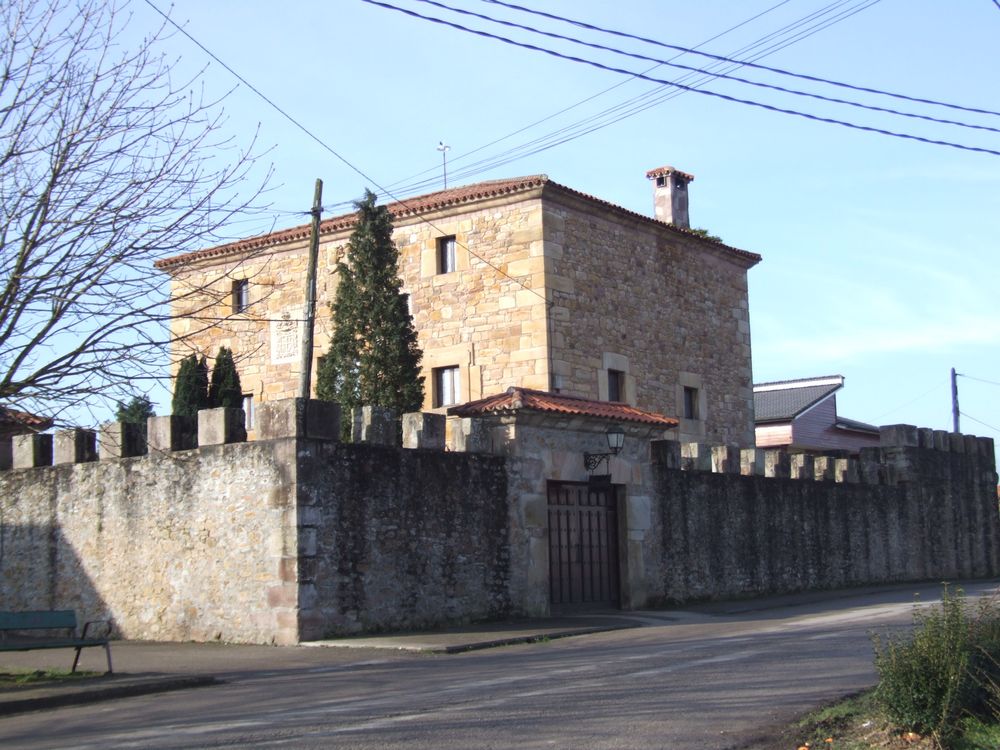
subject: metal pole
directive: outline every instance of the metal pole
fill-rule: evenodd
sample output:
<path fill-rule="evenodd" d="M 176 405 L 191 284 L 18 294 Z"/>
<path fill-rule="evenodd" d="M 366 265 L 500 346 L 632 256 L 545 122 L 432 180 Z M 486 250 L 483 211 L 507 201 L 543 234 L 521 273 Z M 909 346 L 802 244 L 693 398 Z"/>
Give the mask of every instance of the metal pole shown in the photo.
<path fill-rule="evenodd" d="M 951 370 L 952 411 L 953 415 L 953 431 L 956 435 L 960 433 L 960 415 L 958 398 L 957 377 L 958 374 L 953 366 Z"/>
<path fill-rule="evenodd" d="M 447 177 L 446 154 L 450 150 L 450 146 L 446 145 L 442 140 L 437 148 L 442 154 L 443 178 L 443 185 L 444 189 L 447 189 Z"/>
<path fill-rule="evenodd" d="M 316 179 L 312 212 L 312 216 L 308 263 L 306 277 L 306 295 L 305 317 L 301 342 L 301 356 L 299 390 L 299 396 L 304 399 L 309 399 L 311 395 L 311 379 L 316 298 L 316 279 L 318 255 L 319 235 L 323 183 L 321 179 Z"/>

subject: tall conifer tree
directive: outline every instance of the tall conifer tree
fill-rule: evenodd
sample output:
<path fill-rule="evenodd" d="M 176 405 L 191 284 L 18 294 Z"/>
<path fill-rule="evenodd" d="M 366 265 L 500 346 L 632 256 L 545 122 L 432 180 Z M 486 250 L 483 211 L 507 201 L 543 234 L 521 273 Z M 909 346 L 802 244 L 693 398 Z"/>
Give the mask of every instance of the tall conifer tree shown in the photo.
<path fill-rule="evenodd" d="M 213 366 L 209 391 L 209 404 L 213 407 L 243 408 L 243 394 L 239 375 L 231 351 L 228 347 L 220 347 Z"/>
<path fill-rule="evenodd" d="M 206 359 L 202 356 L 199 361 L 198 355 L 192 354 L 181 361 L 175 383 L 175 388 L 172 403 L 172 411 L 173 415 L 197 417 L 198 409 L 209 408 L 208 381 L 208 369 Z"/>
<path fill-rule="evenodd" d="M 346 260 L 337 263 L 338 282 L 336 298 L 332 306 L 334 330 L 328 354 L 322 359 L 317 376 L 317 392 L 320 398 L 340 402 L 346 418 L 351 408 L 363 405 L 375 405 L 392 408 L 402 413 L 419 410 L 423 402 L 423 378 L 420 374 L 421 351 L 398 274 L 398 252 L 392 240 L 392 219 L 387 207 L 375 205 L 376 195 L 366 190 L 365 197 L 355 205 L 358 210 L 358 222 L 350 238 Z"/>

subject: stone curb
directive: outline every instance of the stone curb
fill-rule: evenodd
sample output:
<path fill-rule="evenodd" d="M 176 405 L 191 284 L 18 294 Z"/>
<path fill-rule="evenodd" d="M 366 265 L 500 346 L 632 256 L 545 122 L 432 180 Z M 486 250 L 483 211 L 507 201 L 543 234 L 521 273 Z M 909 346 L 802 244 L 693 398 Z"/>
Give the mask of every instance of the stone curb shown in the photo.
<path fill-rule="evenodd" d="M 621 625 L 602 627 L 594 627 L 540 634 L 503 638 L 449 646 L 421 649 L 426 652 L 452 654 L 512 645 L 536 643 L 551 640 L 591 634 L 637 628 L 642 626 L 634 624 Z"/>
<path fill-rule="evenodd" d="M 221 684 L 221 680 L 209 675 L 190 676 L 149 679 L 98 686 L 94 685 L 83 685 L 70 688 L 38 688 L 34 696 L 7 700 L 0 696 L 0 716 L 79 705 L 117 699 L 179 690 Z"/>

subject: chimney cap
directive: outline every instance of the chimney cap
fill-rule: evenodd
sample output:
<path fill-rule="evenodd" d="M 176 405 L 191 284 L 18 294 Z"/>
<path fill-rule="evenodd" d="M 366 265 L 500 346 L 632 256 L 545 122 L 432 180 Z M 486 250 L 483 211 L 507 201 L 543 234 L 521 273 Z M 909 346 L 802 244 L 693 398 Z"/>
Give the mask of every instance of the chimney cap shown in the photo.
<path fill-rule="evenodd" d="M 679 176 L 686 181 L 690 182 L 694 180 L 694 176 L 677 169 L 669 165 L 660 167 L 649 170 L 645 175 L 649 179 L 675 174 Z"/>

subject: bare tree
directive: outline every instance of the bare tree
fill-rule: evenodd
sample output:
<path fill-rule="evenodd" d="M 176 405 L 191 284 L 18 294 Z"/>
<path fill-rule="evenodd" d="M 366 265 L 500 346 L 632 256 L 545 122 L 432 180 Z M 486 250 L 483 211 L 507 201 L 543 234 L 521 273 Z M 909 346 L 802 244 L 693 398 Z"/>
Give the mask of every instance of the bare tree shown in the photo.
<path fill-rule="evenodd" d="M 165 373 L 168 356 L 168 287 L 165 277 L 153 269 L 153 260 L 222 242 L 226 225 L 253 209 L 269 174 L 252 183 L 256 161 L 254 142 L 241 149 L 223 134 L 224 117 L 218 101 L 198 92 L 200 75 L 176 81 L 177 67 L 158 51 L 167 36 L 162 27 L 130 49 L 124 31 L 130 19 L 119 0 L 8 0 L 0 8 L 3 27 L 0 48 L 0 405 L 54 416 L 77 413 L 74 407 L 125 398 L 137 391 L 136 384 Z"/>

